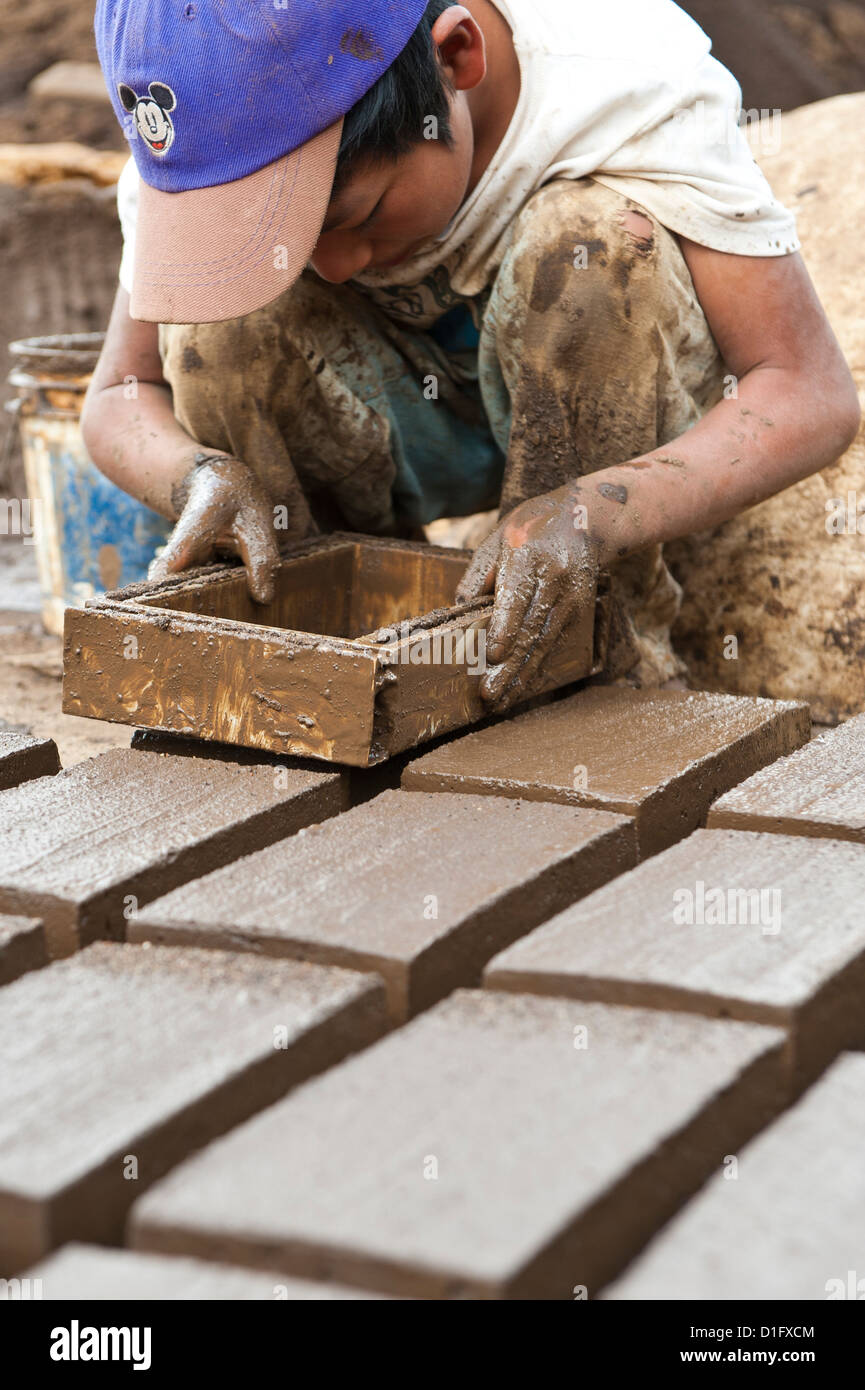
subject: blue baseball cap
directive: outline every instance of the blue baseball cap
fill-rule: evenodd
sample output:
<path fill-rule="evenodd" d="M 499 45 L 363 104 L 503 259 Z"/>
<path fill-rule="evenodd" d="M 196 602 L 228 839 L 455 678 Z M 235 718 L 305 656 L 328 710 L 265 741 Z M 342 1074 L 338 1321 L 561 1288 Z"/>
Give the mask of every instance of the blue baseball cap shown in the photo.
<path fill-rule="evenodd" d="M 247 314 L 276 298 L 296 280 L 315 248 L 330 200 L 344 116 L 398 57 L 423 16 L 427 0 L 159 0 L 98 0 L 95 21 L 98 54 L 115 111 L 127 136 L 141 178 L 130 313 L 138 320 L 183 323 L 211 322 Z"/>

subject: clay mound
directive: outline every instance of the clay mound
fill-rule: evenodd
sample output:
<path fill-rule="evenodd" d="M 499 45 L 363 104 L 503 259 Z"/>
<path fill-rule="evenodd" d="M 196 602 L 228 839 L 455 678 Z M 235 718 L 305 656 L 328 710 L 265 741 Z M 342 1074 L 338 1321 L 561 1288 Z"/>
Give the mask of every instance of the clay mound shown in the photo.
<path fill-rule="evenodd" d="M 115 186 L 128 157 L 126 153 L 108 151 L 100 152 L 75 142 L 63 142 L 43 145 L 29 144 L 0 144 L 0 183 L 20 187 L 38 184 L 57 183 L 67 179 L 82 179 L 99 187 Z"/>
<path fill-rule="evenodd" d="M 765 0 L 682 0 L 682 6 L 713 40 L 713 54 L 734 72 L 742 87 L 744 108 L 792 109 L 839 93 L 861 90 L 865 85 L 865 4 L 859 0 L 810 0 L 806 4 L 770 3 Z"/>
<path fill-rule="evenodd" d="M 82 101 L 77 90 L 48 99 L 28 92 L 28 83 L 40 73 L 60 61 L 96 62 L 93 24 L 96 0 L 0 0 L 0 33 L 2 37 L 2 57 L 0 61 L 0 143 L 76 141 L 102 149 L 123 149 L 126 143 L 109 102 Z"/>
<path fill-rule="evenodd" d="M 711 533 L 694 536 L 667 548 L 667 559 L 687 593 L 673 640 L 688 662 L 693 682 L 702 688 L 810 701 L 815 720 L 833 723 L 865 708 L 865 544 L 859 534 L 832 534 L 827 528 L 832 498 L 846 501 L 852 491 L 865 514 L 865 425 L 853 445 L 837 463 Z M 865 401 L 865 319 L 860 311 L 865 262 L 858 219 L 861 206 L 861 131 L 865 122 L 865 93 L 835 97 L 784 116 L 780 151 L 759 158 L 777 196 L 796 211 L 806 262 Z M 725 659 L 725 637 L 738 637 L 738 659 Z"/>

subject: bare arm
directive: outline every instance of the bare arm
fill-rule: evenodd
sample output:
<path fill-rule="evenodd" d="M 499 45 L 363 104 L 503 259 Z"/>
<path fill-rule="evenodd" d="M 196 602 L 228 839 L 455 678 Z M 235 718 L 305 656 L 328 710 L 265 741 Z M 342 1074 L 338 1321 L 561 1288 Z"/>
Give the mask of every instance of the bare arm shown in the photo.
<path fill-rule="evenodd" d="M 502 708 L 523 695 L 547 652 L 582 603 L 593 601 L 596 572 L 635 550 L 715 526 L 835 461 L 854 439 L 861 418 L 855 384 L 799 254 L 773 259 L 731 256 L 683 240 L 683 249 L 700 301 L 725 363 L 737 380 L 737 397 L 722 400 L 694 427 L 672 443 L 564 486 L 518 506 L 479 550 L 459 591 L 464 599 L 495 588 L 496 604 L 488 635 L 488 658 L 494 665 L 481 686 L 485 698 Z"/>
<path fill-rule="evenodd" d="M 669 540 L 718 525 L 835 461 L 854 439 L 861 418 L 856 387 L 800 255 L 768 260 L 730 256 L 683 240 L 682 247 L 700 301 L 724 361 L 737 380 L 737 396 L 722 400 L 683 437 L 640 458 L 604 471 L 603 478 L 582 480 L 583 500 L 597 519 L 602 564 L 650 542 Z M 619 484 L 628 492 L 628 502 L 619 506 L 597 490 L 600 482 Z"/>
<path fill-rule="evenodd" d="M 119 487 L 164 516 L 176 520 L 182 509 L 172 495 L 193 467 L 197 453 L 217 455 L 219 451 L 202 449 L 177 422 L 173 412 L 171 391 L 164 378 L 158 348 L 158 325 L 133 320 L 129 314 L 129 294 L 119 287 L 107 332 L 105 344 L 85 399 L 81 425 L 85 442 L 95 465 Z"/>
<path fill-rule="evenodd" d="M 244 462 L 196 442 L 175 419 L 171 391 L 163 376 L 158 346 L 158 325 L 133 320 L 129 314 L 129 296 L 121 287 L 117 293 L 104 347 L 85 399 L 81 430 L 93 461 L 110 480 L 148 506 L 178 523 L 162 556 L 151 566 L 151 576 L 160 578 L 210 558 L 217 549 L 240 555 L 246 565 L 250 592 L 257 601 L 268 602 L 273 594 L 273 576 L 278 559 L 272 499 Z"/>

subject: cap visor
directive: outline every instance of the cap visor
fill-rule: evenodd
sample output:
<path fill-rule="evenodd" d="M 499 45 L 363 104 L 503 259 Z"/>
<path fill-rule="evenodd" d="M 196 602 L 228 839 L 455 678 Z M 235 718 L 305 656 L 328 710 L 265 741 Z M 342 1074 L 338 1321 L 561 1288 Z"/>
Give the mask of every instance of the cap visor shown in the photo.
<path fill-rule="evenodd" d="M 230 183 L 177 193 L 161 192 L 141 180 L 136 230 L 133 286 L 130 308 L 131 318 L 160 323 L 195 323 L 214 322 L 246 315 L 277 298 L 295 282 L 312 254 L 324 221 L 332 189 L 343 123 L 341 119 L 298 149 L 252 174 Z"/>

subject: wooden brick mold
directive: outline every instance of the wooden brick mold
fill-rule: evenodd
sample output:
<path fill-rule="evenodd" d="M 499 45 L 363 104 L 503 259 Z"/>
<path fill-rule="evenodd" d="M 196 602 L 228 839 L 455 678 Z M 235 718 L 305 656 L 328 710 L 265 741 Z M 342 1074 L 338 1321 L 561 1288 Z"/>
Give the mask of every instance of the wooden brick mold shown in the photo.
<path fill-rule="evenodd" d="M 479 696 L 478 655 L 492 609 L 491 598 L 456 607 L 454 594 L 470 557 L 464 552 L 402 542 L 339 534 L 303 543 L 287 551 L 278 574 L 276 598 L 269 606 L 257 606 L 249 597 L 243 568 L 211 565 L 155 585 L 137 584 L 66 612 L 63 710 L 68 713 L 288 754 L 366 766 L 436 736 L 477 721 L 487 713 Z M 602 666 L 609 621 L 608 595 L 601 593 L 596 616 L 587 613 L 568 634 L 546 674 L 546 690 L 586 677 Z"/>

